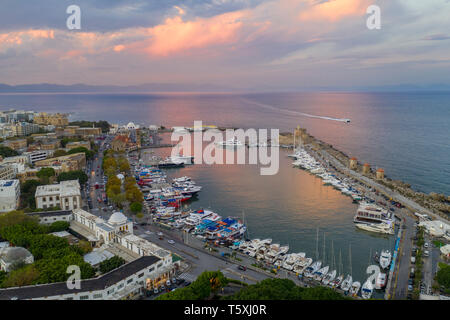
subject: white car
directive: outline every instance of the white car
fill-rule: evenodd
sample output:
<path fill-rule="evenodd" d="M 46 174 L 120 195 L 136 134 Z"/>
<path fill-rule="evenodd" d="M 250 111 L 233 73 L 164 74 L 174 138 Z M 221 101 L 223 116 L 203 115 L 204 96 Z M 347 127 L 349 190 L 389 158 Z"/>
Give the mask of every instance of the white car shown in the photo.
<path fill-rule="evenodd" d="M 157 236 L 158 235 L 159 236 L 163 236 L 163 233 L 162 232 L 158 232 Z"/>
<path fill-rule="evenodd" d="M 175 241 L 173 240 L 168 240 L 168 243 L 171 244 L 175 244 Z"/>
<path fill-rule="evenodd" d="M 429 245 L 426 241 L 426 243 L 424 243 L 424 247 L 427 248 L 429 247 Z"/>

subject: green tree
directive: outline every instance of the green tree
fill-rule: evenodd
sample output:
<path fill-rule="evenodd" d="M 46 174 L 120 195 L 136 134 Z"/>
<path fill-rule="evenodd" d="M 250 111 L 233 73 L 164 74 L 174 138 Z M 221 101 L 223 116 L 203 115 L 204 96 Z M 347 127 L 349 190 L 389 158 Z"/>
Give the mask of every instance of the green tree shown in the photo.
<path fill-rule="evenodd" d="M 39 277 L 39 272 L 34 265 L 29 265 L 13 271 L 9 273 L 9 274 L 3 282 L 3 287 L 13 287 L 30 285 L 35 283 Z"/>
<path fill-rule="evenodd" d="M 53 155 L 53 157 L 58 157 L 67 155 L 67 152 L 66 151 L 62 149 L 59 149 L 55 151 Z"/>
<path fill-rule="evenodd" d="M 37 178 L 38 176 L 43 184 L 47 184 L 50 182 L 50 178 L 54 177 L 56 174 L 54 169 L 50 167 L 43 167 L 45 168 L 41 168 L 37 173 Z"/>
<path fill-rule="evenodd" d="M 2 156 L 4 158 L 8 157 L 17 156 L 19 154 L 18 152 L 14 150 L 9 147 L 5 146 L 0 146 L 0 156 Z"/>
<path fill-rule="evenodd" d="M 83 171 L 79 170 L 75 170 L 75 171 L 64 172 L 59 174 L 58 179 L 57 177 L 58 182 L 63 181 L 72 180 L 76 180 L 78 179 L 80 184 L 83 185 L 88 181 L 88 176 Z"/>
<path fill-rule="evenodd" d="M 21 184 L 21 208 L 25 208 L 28 207 L 32 209 L 36 209 L 35 197 L 36 187 L 45 184 L 41 181 L 35 180 L 28 180 Z"/>
<path fill-rule="evenodd" d="M 103 273 L 106 273 L 115 269 L 119 267 L 125 263 L 125 261 L 123 258 L 116 256 L 101 262 L 99 266 L 99 270 Z"/>
<path fill-rule="evenodd" d="M 94 158 L 95 156 L 95 152 L 84 147 L 77 147 L 72 149 L 67 152 L 68 155 L 72 154 L 81 153 L 85 153 L 86 159 L 88 159 L 89 160 Z"/>
<path fill-rule="evenodd" d="M 130 210 L 135 214 L 137 214 L 141 212 L 142 212 L 143 207 L 142 203 L 137 202 L 133 202 L 130 206 Z"/>
<path fill-rule="evenodd" d="M 436 279 L 439 284 L 439 285 L 443 287 L 445 292 L 448 293 L 450 293 L 450 266 L 442 263 L 440 263 L 439 266 L 440 268 L 438 272 L 437 271 Z"/>
<path fill-rule="evenodd" d="M 65 221 L 55 221 L 57 222 L 53 222 L 49 227 L 49 232 L 56 232 L 68 230 L 70 226 L 70 223 Z"/>

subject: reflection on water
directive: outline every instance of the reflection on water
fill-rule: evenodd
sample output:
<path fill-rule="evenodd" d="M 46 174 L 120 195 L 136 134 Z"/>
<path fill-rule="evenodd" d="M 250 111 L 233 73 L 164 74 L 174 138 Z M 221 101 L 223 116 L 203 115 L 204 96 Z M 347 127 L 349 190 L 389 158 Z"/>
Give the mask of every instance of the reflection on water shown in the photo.
<path fill-rule="evenodd" d="M 244 212 L 249 229 L 250 238 L 272 238 L 274 243 L 289 244 L 291 252 L 304 252 L 315 259 L 317 242 L 316 234 L 319 227 L 318 255 L 323 261 L 323 238 L 325 233 L 325 262 L 331 265 L 333 253 L 337 265 L 341 253 L 344 272 L 350 273 L 349 258 L 349 245 L 351 245 L 352 259 L 352 270 L 354 278 L 362 282 L 368 277 L 365 272 L 370 260 L 370 255 L 388 248 L 392 250 L 394 236 L 382 236 L 361 231 L 354 226 L 353 217 L 358 206 L 352 203 L 352 199 L 344 195 L 330 186 L 324 186 L 321 179 L 300 169 L 293 168 L 285 150 L 280 150 L 280 170 L 276 176 L 260 176 L 258 165 L 194 165 L 179 169 L 167 169 L 168 178 L 178 177 L 186 175 L 192 177 L 197 184 L 203 187 L 196 201 L 191 202 L 192 209 L 209 208 L 223 216 L 236 216 L 242 218 Z M 153 149 L 159 155 L 164 157 L 170 154 L 171 148 Z M 333 241 L 334 252 L 331 251 L 331 241 Z M 163 138 L 168 142 L 168 135 Z"/>

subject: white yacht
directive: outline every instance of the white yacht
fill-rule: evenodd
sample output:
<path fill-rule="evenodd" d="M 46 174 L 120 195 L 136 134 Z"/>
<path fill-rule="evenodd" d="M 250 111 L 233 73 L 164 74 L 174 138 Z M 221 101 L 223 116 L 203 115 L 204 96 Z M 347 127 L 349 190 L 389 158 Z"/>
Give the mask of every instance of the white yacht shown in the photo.
<path fill-rule="evenodd" d="M 292 253 L 286 255 L 283 263 L 281 266 L 285 269 L 291 271 L 292 271 L 297 262 L 301 259 L 299 258 L 303 258 L 305 257 L 305 253 Z"/>
<path fill-rule="evenodd" d="M 228 146 L 234 147 L 243 146 L 243 143 L 240 141 L 235 137 L 235 138 L 229 140 L 217 142 L 214 144 L 221 146 L 225 146 L 230 147 Z"/>
<path fill-rule="evenodd" d="M 294 265 L 293 271 L 299 274 L 300 275 L 304 272 L 306 268 L 310 266 L 313 262 L 312 258 L 308 258 L 304 257 L 306 258 L 300 258 L 298 262 Z"/>
<path fill-rule="evenodd" d="M 387 279 L 386 273 L 383 273 L 379 272 L 376 280 L 375 287 L 378 291 L 379 290 L 383 289 L 386 285 Z"/>
<path fill-rule="evenodd" d="M 312 277 L 315 272 L 319 270 L 322 264 L 322 262 L 320 261 L 316 261 L 305 269 L 304 273 L 305 277 L 310 278 Z"/>
<path fill-rule="evenodd" d="M 367 224 L 369 223 L 355 223 L 355 226 L 360 229 L 367 231 L 385 234 L 394 234 L 394 231 L 391 225 L 386 223 L 381 223 L 377 224 L 373 223 Z"/>
<path fill-rule="evenodd" d="M 363 285 L 361 290 L 361 294 L 364 300 L 365 299 L 370 299 L 372 295 L 373 291 L 373 285 L 369 278 Z"/>
<path fill-rule="evenodd" d="M 391 252 L 388 250 L 382 250 L 380 255 L 379 262 L 380 265 L 382 269 L 387 269 L 389 266 L 391 262 L 392 256 Z"/>
<path fill-rule="evenodd" d="M 393 221 L 392 212 L 382 208 L 370 203 L 365 202 L 361 202 L 354 217 L 354 223 L 372 224 L 376 224 L 385 223 L 391 225 Z"/>

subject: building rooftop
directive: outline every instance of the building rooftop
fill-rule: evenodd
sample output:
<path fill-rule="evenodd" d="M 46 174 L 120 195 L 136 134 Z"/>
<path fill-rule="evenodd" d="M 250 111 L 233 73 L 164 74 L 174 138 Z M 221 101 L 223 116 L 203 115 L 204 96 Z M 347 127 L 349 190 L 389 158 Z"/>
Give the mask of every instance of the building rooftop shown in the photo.
<path fill-rule="evenodd" d="M 15 185 L 19 183 L 19 180 L 0 180 L 0 187 L 10 187 Z"/>
<path fill-rule="evenodd" d="M 35 195 L 36 197 L 43 196 L 55 195 L 66 196 L 80 196 L 80 185 L 78 180 L 70 180 L 68 181 L 62 181 L 58 184 L 39 186 L 37 187 Z"/>
<path fill-rule="evenodd" d="M 81 280 L 81 284 L 80 289 L 68 289 L 66 282 L 29 286 L 0 289 L 0 300 L 25 299 L 48 297 L 85 292 L 103 290 L 108 287 L 115 284 L 139 271 L 156 263 L 161 260 L 155 256 L 144 256 L 127 264 L 126 264 L 106 274 L 94 279 Z"/>

